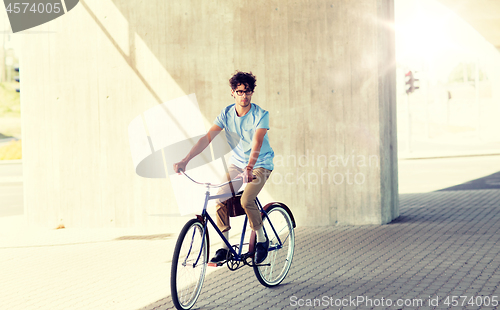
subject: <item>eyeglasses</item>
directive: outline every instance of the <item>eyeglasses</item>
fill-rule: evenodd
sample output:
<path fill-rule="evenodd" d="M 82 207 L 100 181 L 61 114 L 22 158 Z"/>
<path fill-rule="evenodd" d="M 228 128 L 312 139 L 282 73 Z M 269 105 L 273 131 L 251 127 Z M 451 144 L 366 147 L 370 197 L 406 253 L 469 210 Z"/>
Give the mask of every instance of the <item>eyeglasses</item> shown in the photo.
<path fill-rule="evenodd" d="M 250 95 L 254 94 L 253 93 L 253 91 L 245 91 L 241 90 L 237 90 L 235 91 L 238 96 L 243 96 L 243 94 Z"/>

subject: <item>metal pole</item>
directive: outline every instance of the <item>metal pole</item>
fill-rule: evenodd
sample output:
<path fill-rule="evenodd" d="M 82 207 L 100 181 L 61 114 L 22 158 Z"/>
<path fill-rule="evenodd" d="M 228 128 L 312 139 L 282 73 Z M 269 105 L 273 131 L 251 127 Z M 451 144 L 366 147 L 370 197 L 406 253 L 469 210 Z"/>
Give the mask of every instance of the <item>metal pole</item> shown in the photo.
<path fill-rule="evenodd" d="M 407 136 L 407 148 L 408 152 L 411 152 L 411 117 L 409 99 L 409 94 L 407 94 L 406 98 L 407 116 L 408 125 Z"/>

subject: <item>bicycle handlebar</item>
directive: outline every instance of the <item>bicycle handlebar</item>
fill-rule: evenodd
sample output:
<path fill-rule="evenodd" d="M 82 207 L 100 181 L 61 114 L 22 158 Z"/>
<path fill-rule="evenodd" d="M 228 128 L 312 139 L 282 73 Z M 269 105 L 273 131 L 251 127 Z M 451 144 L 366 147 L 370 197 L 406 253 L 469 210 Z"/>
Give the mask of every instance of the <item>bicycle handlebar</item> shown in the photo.
<path fill-rule="evenodd" d="M 179 170 L 180 172 L 193 182 L 200 185 L 204 185 L 211 188 L 218 188 L 226 185 L 237 180 L 242 180 L 242 177 L 238 177 L 227 182 L 226 182 L 219 184 L 203 183 L 196 181 L 186 174 L 183 170 Z M 256 179 L 255 175 L 254 174 L 253 179 Z"/>

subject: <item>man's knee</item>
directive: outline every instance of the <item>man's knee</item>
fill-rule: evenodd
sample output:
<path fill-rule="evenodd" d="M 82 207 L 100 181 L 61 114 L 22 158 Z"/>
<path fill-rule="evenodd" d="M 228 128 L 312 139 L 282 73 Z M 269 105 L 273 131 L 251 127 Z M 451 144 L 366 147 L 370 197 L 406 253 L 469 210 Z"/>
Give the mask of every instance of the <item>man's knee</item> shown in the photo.
<path fill-rule="evenodd" d="M 257 206 L 254 200 L 255 199 L 248 198 L 246 199 L 241 199 L 241 203 L 242 207 L 246 210 L 247 209 L 257 209 Z"/>

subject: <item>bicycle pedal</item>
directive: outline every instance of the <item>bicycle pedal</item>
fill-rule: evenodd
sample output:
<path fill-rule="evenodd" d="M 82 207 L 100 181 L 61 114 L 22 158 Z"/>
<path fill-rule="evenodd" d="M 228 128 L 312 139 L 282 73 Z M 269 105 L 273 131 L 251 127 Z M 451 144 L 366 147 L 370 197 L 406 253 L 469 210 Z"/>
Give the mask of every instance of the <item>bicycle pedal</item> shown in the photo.
<path fill-rule="evenodd" d="M 254 266 L 259 267 L 268 266 L 272 265 L 269 263 L 267 264 L 254 264 Z"/>
<path fill-rule="evenodd" d="M 219 262 L 215 263 L 213 262 L 209 262 L 207 265 L 210 267 L 218 267 L 222 266 L 225 262 Z"/>

